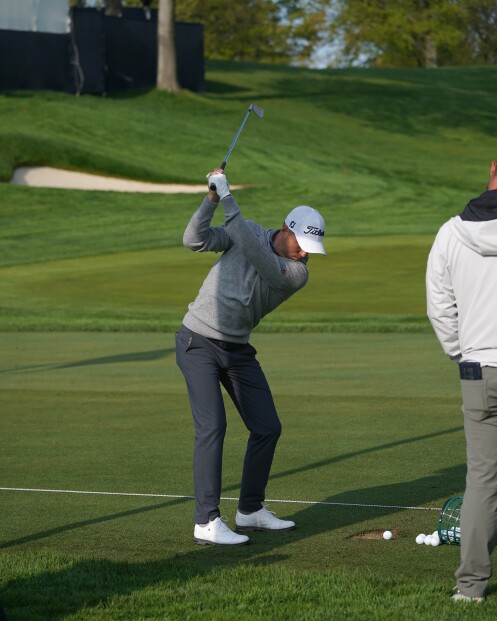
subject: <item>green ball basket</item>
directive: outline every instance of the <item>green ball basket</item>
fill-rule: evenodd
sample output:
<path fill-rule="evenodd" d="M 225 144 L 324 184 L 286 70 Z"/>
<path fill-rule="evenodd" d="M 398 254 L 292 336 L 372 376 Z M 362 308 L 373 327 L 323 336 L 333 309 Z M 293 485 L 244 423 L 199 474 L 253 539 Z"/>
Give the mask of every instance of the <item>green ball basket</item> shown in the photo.
<path fill-rule="evenodd" d="M 447 500 L 441 510 L 438 526 L 438 534 L 441 543 L 456 544 L 456 545 L 460 544 L 460 537 L 461 533 L 460 528 L 460 515 L 463 498 L 462 496 L 455 496 Z"/>

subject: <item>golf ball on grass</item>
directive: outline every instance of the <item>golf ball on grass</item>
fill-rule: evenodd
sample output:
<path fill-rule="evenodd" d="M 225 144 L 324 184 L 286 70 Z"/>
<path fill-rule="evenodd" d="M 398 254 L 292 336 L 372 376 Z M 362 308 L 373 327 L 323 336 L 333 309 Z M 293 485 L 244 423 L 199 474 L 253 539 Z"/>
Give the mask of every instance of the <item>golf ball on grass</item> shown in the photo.
<path fill-rule="evenodd" d="M 393 534 L 391 531 L 387 530 L 383 532 L 383 539 L 385 540 L 389 540 L 393 538 Z"/>
<path fill-rule="evenodd" d="M 436 531 L 431 534 L 425 535 L 424 533 L 420 533 L 416 538 L 416 543 L 421 544 L 430 545 L 434 547 L 441 545 L 441 541 L 438 534 L 438 531 Z"/>

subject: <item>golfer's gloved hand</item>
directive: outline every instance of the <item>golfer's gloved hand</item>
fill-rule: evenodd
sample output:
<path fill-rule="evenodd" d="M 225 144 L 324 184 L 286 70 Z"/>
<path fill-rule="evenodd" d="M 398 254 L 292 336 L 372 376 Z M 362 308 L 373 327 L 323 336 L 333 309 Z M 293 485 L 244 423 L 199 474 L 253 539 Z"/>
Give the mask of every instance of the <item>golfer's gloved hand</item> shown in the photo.
<path fill-rule="evenodd" d="M 215 190 L 218 195 L 220 199 L 222 199 L 231 194 L 229 185 L 225 175 L 220 173 L 216 173 L 208 176 L 208 183 L 209 189 L 214 183 L 215 187 Z"/>

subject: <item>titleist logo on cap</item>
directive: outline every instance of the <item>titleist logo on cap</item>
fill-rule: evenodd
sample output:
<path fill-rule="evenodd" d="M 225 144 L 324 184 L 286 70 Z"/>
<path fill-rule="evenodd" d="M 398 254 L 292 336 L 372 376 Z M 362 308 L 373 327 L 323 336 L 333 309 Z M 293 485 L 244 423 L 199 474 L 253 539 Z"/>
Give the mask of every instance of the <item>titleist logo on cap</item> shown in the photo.
<path fill-rule="evenodd" d="M 324 231 L 323 231 L 318 227 L 310 225 L 308 225 L 305 230 L 302 231 L 302 234 L 307 234 L 319 236 L 324 236 Z M 293 229 L 296 225 L 296 221 L 292 220 L 289 225 L 289 228 Z"/>
<path fill-rule="evenodd" d="M 308 225 L 306 229 L 306 230 L 303 231 L 303 234 L 309 234 L 319 236 L 324 236 L 324 231 L 323 231 L 318 227 Z"/>

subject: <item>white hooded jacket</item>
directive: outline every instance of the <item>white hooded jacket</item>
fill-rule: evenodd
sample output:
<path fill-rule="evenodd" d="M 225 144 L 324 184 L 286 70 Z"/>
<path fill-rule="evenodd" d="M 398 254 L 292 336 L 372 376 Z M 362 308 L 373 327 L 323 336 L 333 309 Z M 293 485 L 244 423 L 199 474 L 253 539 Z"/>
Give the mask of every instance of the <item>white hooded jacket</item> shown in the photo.
<path fill-rule="evenodd" d="M 483 220 L 466 215 L 470 203 L 463 214 L 452 218 L 442 226 L 437 235 L 428 259 L 426 279 L 427 301 L 427 314 L 445 353 L 456 361 L 478 361 L 484 366 L 497 366 L 497 218 L 497 213 L 487 212 Z M 491 202 L 497 202 L 497 190 L 483 194 L 481 198 L 491 196 Z"/>

